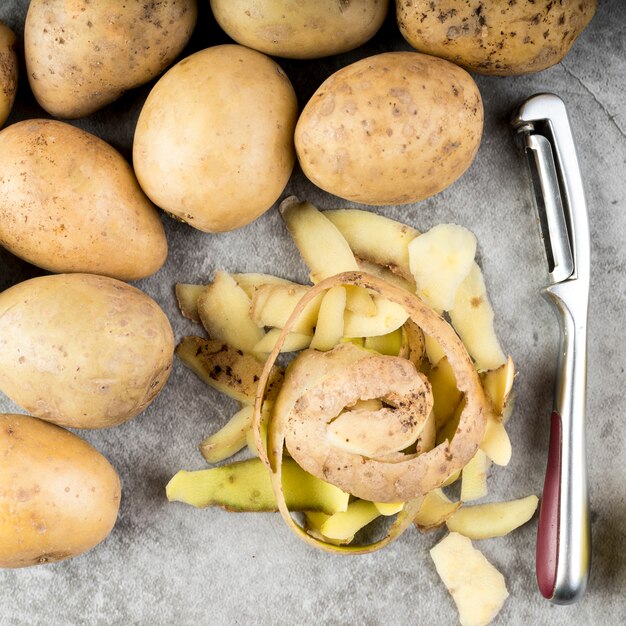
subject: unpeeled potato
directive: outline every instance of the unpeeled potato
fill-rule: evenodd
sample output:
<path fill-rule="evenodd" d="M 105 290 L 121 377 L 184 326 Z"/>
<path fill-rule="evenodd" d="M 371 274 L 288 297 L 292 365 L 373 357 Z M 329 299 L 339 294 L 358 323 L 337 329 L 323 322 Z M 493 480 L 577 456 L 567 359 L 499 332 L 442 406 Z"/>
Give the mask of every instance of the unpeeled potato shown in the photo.
<path fill-rule="evenodd" d="M 405 39 L 418 51 L 444 58 L 478 73 L 506 76 L 536 72 L 547 68 L 561 61 L 592 18 L 596 9 L 596 0 L 562 1 L 544 0 L 496 2 L 460 2 L 453 0 L 396 0 L 398 25 Z"/>
<path fill-rule="evenodd" d="M 107 537 L 115 524 L 120 503 L 120 479 L 110 463 L 90 445 L 69 431 L 29 416 L 1 414 L 0 419 L 0 541 L 0 568 L 15 568 L 59 561 L 75 556 L 93 547 Z"/>
<path fill-rule="evenodd" d="M 255 0 L 211 0 L 211 8 L 220 26 L 237 42 L 270 55 L 289 58 L 306 59 L 318 58 L 352 50 L 368 41 L 382 25 L 388 10 L 389 0 L 273 0 L 269 2 L 259 2 Z"/>
<path fill-rule="evenodd" d="M 14 102 L 17 89 L 18 71 L 18 60 L 15 47 L 16 45 L 16 38 L 14 32 L 0 21 L 0 127 L 5 123 L 11 111 Z"/>
<path fill-rule="evenodd" d="M 298 158 L 305 175 L 320 188 L 348 200 L 373 205 L 413 203 L 441 191 L 462 175 L 472 162 L 478 149 L 482 132 L 483 112 L 481 96 L 472 78 L 462 68 L 441 59 L 412 52 L 390 52 L 366 58 L 341 69 L 323 83 L 305 106 L 296 128 L 295 141 Z"/>
<path fill-rule="evenodd" d="M 168 379 L 173 359 L 174 338 L 169 321 L 156 302 L 137 289 L 117 280 L 88 274 L 62 274 L 39 277 L 20 283 L 0 293 L 0 390 L 34 416 L 65 426 L 79 428 L 101 428 L 113 426 L 129 420 L 145 409 L 156 397 Z"/>
<path fill-rule="evenodd" d="M 196 0 L 161 0 L 157 2 L 143 2 L 139 0 L 128 0 L 121 2 L 78 0 L 31 0 L 25 24 L 25 54 L 29 81 L 36 99 L 45 110 L 56 117 L 73 118 L 87 116 L 120 97 L 127 90 L 138 86 L 157 76 L 179 55 L 191 36 L 197 17 Z"/>
<path fill-rule="evenodd" d="M 40 267 L 55 272 L 87 272 L 110 276 L 122 280 L 135 280 L 152 274 L 162 266 L 167 255 L 167 241 L 157 210 L 140 189 L 131 167 L 115 149 L 97 137 L 63 122 L 48 120 L 28 120 L 9 126 L 0 132 L 0 244 L 16 255 Z"/>
<path fill-rule="evenodd" d="M 223 45 L 205 49 L 184 59 L 167 72 L 153 88 L 140 114 L 134 137 L 133 160 L 137 177 L 146 194 L 162 209 L 206 233 L 228 231 L 248 224 L 270 208 L 285 188 L 294 164 L 293 134 L 297 112 L 296 96 L 288 77 L 274 61 L 259 52 L 238 45 Z"/>

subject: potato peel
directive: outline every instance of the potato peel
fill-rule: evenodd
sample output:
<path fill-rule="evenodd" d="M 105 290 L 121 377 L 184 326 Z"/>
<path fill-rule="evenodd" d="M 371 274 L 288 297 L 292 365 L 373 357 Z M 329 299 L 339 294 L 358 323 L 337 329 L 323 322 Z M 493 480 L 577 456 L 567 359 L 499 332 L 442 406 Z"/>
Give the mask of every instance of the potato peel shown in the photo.
<path fill-rule="evenodd" d="M 256 443 L 261 459 L 268 466 L 280 513 L 291 530 L 304 541 L 315 547 L 332 552 L 368 553 L 381 548 L 400 536 L 411 524 L 425 494 L 441 485 L 451 474 L 460 469 L 473 457 L 483 437 L 490 406 L 485 396 L 477 373 L 465 348 L 453 329 L 438 315 L 421 302 L 416 296 L 389 284 L 377 277 L 359 272 L 346 272 L 323 280 L 307 292 L 293 310 L 265 364 L 257 389 L 253 426 Z M 414 497 L 390 496 L 396 500 L 407 500 L 406 506 L 398 515 L 385 538 L 372 544 L 361 546 L 332 546 L 312 537 L 293 520 L 286 505 L 281 482 L 281 471 L 286 424 L 271 419 L 267 438 L 264 442 L 261 432 L 262 421 L 261 410 L 269 377 L 282 345 L 301 312 L 314 297 L 337 285 L 354 285 L 364 287 L 404 307 L 413 321 L 428 335 L 432 335 L 445 350 L 457 380 L 457 386 L 465 395 L 465 406 L 461 414 L 458 430 L 451 442 L 445 441 L 434 449 L 408 461 L 412 466 L 412 479 L 403 483 L 402 494 L 410 491 Z M 395 466 L 405 466 L 404 462 Z"/>

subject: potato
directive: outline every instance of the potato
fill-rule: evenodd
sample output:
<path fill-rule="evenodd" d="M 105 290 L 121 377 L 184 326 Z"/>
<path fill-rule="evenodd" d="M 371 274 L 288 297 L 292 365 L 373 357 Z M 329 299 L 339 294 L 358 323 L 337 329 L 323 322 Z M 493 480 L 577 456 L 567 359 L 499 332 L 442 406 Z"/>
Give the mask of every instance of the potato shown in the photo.
<path fill-rule="evenodd" d="M 540 71 L 560 62 L 566 55 L 577 38 L 593 17 L 596 7 L 596 0 L 582 0 L 578 2 L 555 2 L 548 0 L 534 0 L 530 2 L 498 2 L 460 3 L 454 0 L 414 0 L 410 2 L 396 0 L 398 25 L 405 39 L 419 51 L 442 57 L 478 73 L 498 75 L 516 75 Z"/>
<path fill-rule="evenodd" d="M 120 481 L 116 472 L 106 459 L 90 445 L 69 431 L 26 415 L 4 415 L 0 416 L 0 533 L 0 568 L 16 568 L 57 561 L 70 558 L 92 548 L 106 538 L 115 524 L 120 503 Z"/>
<path fill-rule="evenodd" d="M 16 36 L 7 26 L 0 22 L 0 127 L 5 123 L 11 111 L 16 96 L 18 80 L 18 59 L 16 51 Z"/>
<path fill-rule="evenodd" d="M 474 159 L 480 142 L 483 122 L 482 100 L 476 84 L 464 70 L 444 60 L 412 52 L 390 52 L 363 59 L 339 70 L 322 84 L 306 105 L 296 127 L 295 140 L 297 155 L 305 175 L 320 188 L 348 200 L 372 205 L 413 203 L 441 191 L 462 175 Z"/>
<path fill-rule="evenodd" d="M 297 115 L 297 100 L 289 79 L 275 62 L 258 52 L 236 45 L 223 45 L 206 49 L 186 58 L 169 70 L 153 88 L 140 114 L 135 133 L 133 151 L 134 166 L 142 188 L 157 205 L 198 229 L 209 232 L 228 231 L 248 224 L 270 208 L 285 188 L 294 164 L 293 134 Z"/>
<path fill-rule="evenodd" d="M 55 272 L 83 272 L 100 274 L 124 280 L 135 280 L 152 274 L 162 266 L 167 255 L 167 243 L 158 212 L 142 192 L 130 166 L 116 150 L 100 139 L 84 131 L 64 123 L 50 120 L 28 120 L 7 127 L 0 134 L 0 243 L 14 254 L 40 267 Z"/>
<path fill-rule="evenodd" d="M 90 2 L 86 0 L 31 0 L 25 24 L 25 54 L 29 81 L 37 101 L 48 113 L 61 118 L 76 118 L 89 115 L 117 99 L 127 90 L 138 86 L 157 76 L 179 55 L 191 36 L 197 17 L 196 0 L 165 0 L 150 3 L 131 0 L 124 2 Z"/>
<path fill-rule="evenodd" d="M 484 557 L 480 551 L 473 547 L 469 539 L 452 531 L 430 551 L 430 553 L 438 573 L 451 595 L 458 609 L 461 626 L 485 626 L 495 619 L 509 595 L 503 575 Z"/>
<path fill-rule="evenodd" d="M 382 25 L 388 10 L 388 0 L 304 0 L 274 0 L 260 3 L 254 0 L 211 0 L 211 7 L 217 21 L 227 34 L 239 43 L 273 56 L 301 59 L 319 58 L 352 50 L 368 41 Z"/>
<path fill-rule="evenodd" d="M 60 425 L 78 428 L 100 428 L 113 426 L 129 420 L 145 409 L 162 389 L 170 373 L 173 355 L 174 340 L 169 321 L 156 302 L 137 289 L 117 280 L 88 274 L 63 274 L 39 277 L 18 284 L 0 293 L 0 390 L 31 414 Z"/>

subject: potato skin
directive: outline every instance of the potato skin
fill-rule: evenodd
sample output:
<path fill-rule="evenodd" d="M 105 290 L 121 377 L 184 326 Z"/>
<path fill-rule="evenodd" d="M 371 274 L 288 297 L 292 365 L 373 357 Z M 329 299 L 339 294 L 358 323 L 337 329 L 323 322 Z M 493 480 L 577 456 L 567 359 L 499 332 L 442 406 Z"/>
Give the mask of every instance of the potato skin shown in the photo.
<path fill-rule="evenodd" d="M 0 414 L 0 534 L 0 568 L 16 568 L 58 561 L 73 557 L 95 546 L 108 536 L 116 521 L 120 503 L 121 489 L 119 476 L 104 456 L 87 443 L 69 431 L 26 415 Z"/>
<path fill-rule="evenodd" d="M 370 40 L 381 26 L 387 14 L 389 0 L 310 0 L 303 2 L 299 0 L 276 0 L 260 3 L 254 0 L 211 0 L 211 8 L 216 19 L 224 31 L 238 43 L 274 56 L 299 59 L 319 58 L 352 50 Z"/>
<path fill-rule="evenodd" d="M 537 0 L 530 2 L 458 2 L 454 0 L 396 0 L 398 25 L 405 39 L 418 51 L 444 58 L 478 73 L 505 76 L 537 72 L 558 63 L 566 56 L 574 42 L 593 17 L 596 9 L 596 0 L 565 1 Z"/>
<path fill-rule="evenodd" d="M 197 0 L 161 0 L 157 2 L 146 2 L 135 0 L 116 2 L 81 0 L 31 0 L 25 24 L 25 55 L 29 82 L 39 104 L 53 116 L 63 118 L 77 118 L 89 115 L 120 97 L 127 90 L 143 84 L 161 73 L 180 53 L 190 38 L 197 19 Z"/>
<path fill-rule="evenodd" d="M 40 267 L 55 272 L 84 272 L 101 274 L 124 280 L 135 280 L 152 274 L 161 267 L 167 257 L 167 242 L 158 211 L 141 190 L 130 166 L 115 149 L 97 137 L 63 122 L 47 120 L 27 120 L 7 127 L 0 134 L 0 244 L 16 255 Z"/>
<path fill-rule="evenodd" d="M 211 232 L 228 231 L 248 224 L 272 206 L 286 186 L 294 164 L 293 134 L 297 113 L 297 100 L 289 79 L 276 63 L 261 53 L 238 45 L 220 45 L 203 50 L 184 59 L 168 71 L 153 88 L 141 112 L 134 137 L 133 160 L 137 177 L 144 191 L 161 208 L 202 231 Z"/>
<path fill-rule="evenodd" d="M 35 278 L 18 284 L 0 294 L 0 390 L 32 415 L 60 425 L 77 428 L 101 428 L 113 426 L 129 420 L 145 409 L 161 390 L 170 375 L 175 341 L 169 321 L 156 302 L 137 289 L 117 280 L 88 274 L 62 274 Z"/>
<path fill-rule="evenodd" d="M 11 111 L 16 96 L 18 80 L 18 59 L 16 51 L 16 36 L 7 26 L 0 22 L 0 128 L 4 125 Z"/>
<path fill-rule="evenodd" d="M 482 100 L 476 84 L 464 70 L 444 60 L 413 52 L 390 52 L 363 59 L 338 71 L 325 81 L 305 106 L 296 128 L 295 141 L 298 158 L 306 177 L 324 190 L 351 201 L 374 205 L 412 203 L 437 193 L 459 178 L 472 162 L 479 147 L 483 122 Z"/>

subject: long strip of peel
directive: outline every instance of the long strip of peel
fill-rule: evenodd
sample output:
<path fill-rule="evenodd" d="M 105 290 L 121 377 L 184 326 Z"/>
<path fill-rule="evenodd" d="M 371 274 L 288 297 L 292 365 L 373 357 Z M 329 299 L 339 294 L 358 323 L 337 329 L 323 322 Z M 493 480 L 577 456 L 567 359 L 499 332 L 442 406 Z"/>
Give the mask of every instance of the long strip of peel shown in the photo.
<path fill-rule="evenodd" d="M 458 388 L 466 394 L 466 402 L 460 419 L 458 431 L 452 441 L 445 441 L 434 449 L 419 456 L 410 462 L 416 461 L 415 473 L 423 494 L 439 486 L 450 474 L 464 466 L 475 453 L 483 436 L 489 408 L 476 371 L 465 348 L 453 329 L 438 315 L 421 302 L 416 296 L 389 284 L 374 276 L 359 272 L 344 272 L 321 281 L 306 293 L 292 312 L 266 362 L 258 384 L 253 424 L 256 445 L 261 459 L 268 466 L 280 513 L 288 527 L 306 543 L 329 552 L 358 554 L 372 552 L 385 546 L 401 535 L 411 524 L 423 500 L 423 495 L 407 502 L 404 509 L 400 512 L 384 538 L 372 544 L 360 546 L 332 546 L 312 537 L 292 519 L 286 504 L 282 488 L 281 472 L 286 424 L 277 424 L 275 419 L 271 419 L 266 440 L 263 440 L 261 409 L 272 367 L 288 334 L 302 311 L 310 301 L 324 291 L 338 285 L 357 285 L 373 291 L 405 307 L 411 318 L 427 335 L 431 335 L 446 348 L 448 359 L 456 375 Z"/>

